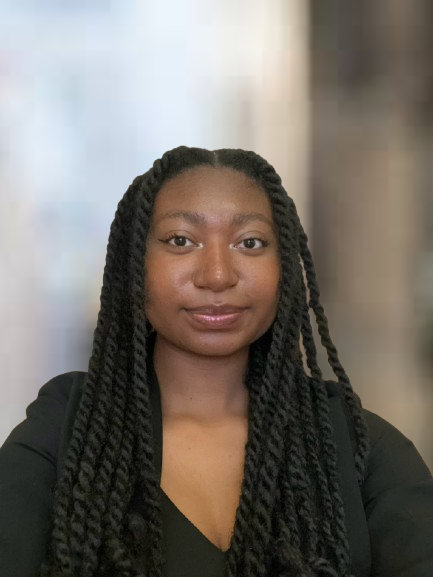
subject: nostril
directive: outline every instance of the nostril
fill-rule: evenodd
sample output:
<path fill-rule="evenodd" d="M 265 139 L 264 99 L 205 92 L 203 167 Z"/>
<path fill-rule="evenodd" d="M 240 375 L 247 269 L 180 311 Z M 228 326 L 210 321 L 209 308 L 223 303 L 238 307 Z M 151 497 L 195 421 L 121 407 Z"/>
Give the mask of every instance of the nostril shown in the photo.
<path fill-rule="evenodd" d="M 237 283 L 238 277 L 237 273 L 234 267 L 230 256 L 218 254 L 217 255 L 207 254 L 204 253 L 198 269 L 195 275 L 195 283 L 197 286 L 204 287 L 214 290 L 222 290 Z"/>

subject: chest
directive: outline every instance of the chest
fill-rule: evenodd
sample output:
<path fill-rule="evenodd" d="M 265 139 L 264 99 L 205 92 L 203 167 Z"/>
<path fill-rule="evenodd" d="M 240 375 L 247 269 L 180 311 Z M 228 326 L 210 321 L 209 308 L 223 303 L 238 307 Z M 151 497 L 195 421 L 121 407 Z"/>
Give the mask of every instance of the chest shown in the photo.
<path fill-rule="evenodd" d="M 230 419 L 217 423 L 200 424 L 189 420 L 178 418 L 164 419 L 163 428 L 161 487 L 164 492 L 185 517 L 215 546 L 224 551 L 229 547 L 239 501 L 244 470 L 245 450 L 248 434 L 248 424 L 246 419 Z"/>

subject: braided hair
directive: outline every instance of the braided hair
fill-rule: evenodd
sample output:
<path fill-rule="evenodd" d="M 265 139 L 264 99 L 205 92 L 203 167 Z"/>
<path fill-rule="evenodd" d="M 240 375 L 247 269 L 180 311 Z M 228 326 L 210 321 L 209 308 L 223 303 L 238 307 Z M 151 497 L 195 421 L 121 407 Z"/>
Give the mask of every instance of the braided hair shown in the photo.
<path fill-rule="evenodd" d="M 52 533 L 48 553 L 42 568 L 42 577 L 159 577 L 163 576 L 162 527 L 158 484 L 153 462 L 153 440 L 149 386 L 151 359 L 151 330 L 144 308 L 146 242 L 156 195 L 164 182 L 198 166 L 225 167 L 244 173 L 268 194 L 277 231 L 281 268 L 280 295 L 276 317 L 270 329 L 251 346 L 246 382 L 249 392 L 249 432 L 240 500 L 226 565 L 226 576 L 273 577 L 290 575 L 295 577 L 350 576 L 350 556 L 341 491 L 338 479 L 336 451 L 325 383 L 318 363 L 309 310 L 314 312 L 321 340 L 351 416 L 356 441 L 355 460 L 359 484 L 363 480 L 368 452 L 368 437 L 360 403 L 341 364 L 329 334 L 328 325 L 319 296 L 312 256 L 293 201 L 286 193 L 274 168 L 254 152 L 230 149 L 212 151 L 182 146 L 164 154 L 149 171 L 135 179 L 120 201 L 110 231 L 100 300 L 101 304 L 88 368 L 70 444 L 55 492 Z M 143 505 L 140 515 L 133 512 L 132 501 L 138 493 Z M 305 372 L 301 339 L 311 376 Z"/>

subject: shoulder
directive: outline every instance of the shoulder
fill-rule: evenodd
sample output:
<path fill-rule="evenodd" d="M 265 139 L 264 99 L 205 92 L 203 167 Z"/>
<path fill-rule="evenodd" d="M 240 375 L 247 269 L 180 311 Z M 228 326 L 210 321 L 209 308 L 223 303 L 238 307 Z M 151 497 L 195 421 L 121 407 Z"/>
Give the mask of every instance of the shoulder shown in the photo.
<path fill-rule="evenodd" d="M 61 426 L 64 417 L 68 410 L 71 403 L 75 404 L 80 397 L 86 373 L 79 371 L 74 371 L 58 375 L 49 380 L 39 391 L 38 396 L 26 409 L 27 420 L 22 424 L 38 422 L 41 426 L 45 423 L 50 429 L 55 424 Z"/>
<path fill-rule="evenodd" d="M 403 449 L 415 450 L 412 442 L 407 438 L 394 426 L 383 418 L 373 412 L 363 408 L 362 413 L 368 432 L 370 444 L 370 459 L 382 458 L 384 453 L 394 452 Z M 352 443 L 354 444 L 354 435 L 352 417 L 344 396 L 342 389 L 338 383 L 334 381 L 325 381 L 326 388 L 330 405 L 337 404 L 340 411 L 344 414 Z"/>
<path fill-rule="evenodd" d="M 379 416 L 369 411 L 364 410 L 365 419 L 369 430 L 371 447 L 367 467 L 367 473 L 364 485 L 364 492 L 371 497 L 390 487 L 401 487 L 407 484 L 423 483 L 427 481 L 431 492 L 433 488 L 431 474 L 426 464 L 411 440 L 394 426 Z"/>
<path fill-rule="evenodd" d="M 28 417 L 39 412 L 49 405 L 55 405 L 59 408 L 66 407 L 69 401 L 76 393 L 81 391 L 86 373 L 81 371 L 72 371 L 55 376 L 42 386 L 35 401 L 28 406 L 26 413 Z"/>
<path fill-rule="evenodd" d="M 372 563 L 372 575 L 396 575 L 418 577 L 433 575 L 433 478 L 427 466 L 412 442 L 394 426 L 378 415 L 364 409 L 363 414 L 368 431 L 370 443 L 370 450 L 366 465 L 366 472 L 361 489 L 362 502 L 368 529 Z M 349 411 L 338 383 L 326 382 L 331 411 L 337 424 L 336 429 L 337 448 L 345 434 L 344 428 L 348 429 L 353 440 L 353 426 Z M 346 421 L 346 427 L 341 426 L 341 421 Z"/>
<path fill-rule="evenodd" d="M 36 399 L 26 408 L 26 419 L 14 429 L 4 443 L 3 448 L 14 446 L 26 447 L 43 455 L 52 462 L 56 461 L 58 447 L 64 426 L 66 416 L 71 410 L 73 405 L 77 405 L 80 397 L 86 372 L 74 371 L 55 376 L 42 386 Z"/>
<path fill-rule="evenodd" d="M 369 435 L 370 451 L 368 456 L 366 474 L 363 485 L 363 491 L 366 504 L 382 492 L 391 488 L 402 487 L 408 484 L 427 483 L 430 493 L 433 489 L 433 482 L 431 473 L 412 441 L 394 426 L 378 415 L 368 410 L 362 409 L 363 415 Z M 339 384 L 328 380 L 326 384 L 330 405 L 337 403 L 339 407 L 339 412 L 345 413 L 346 421 L 354 450 L 354 435 L 352 419 Z"/>
<path fill-rule="evenodd" d="M 39 574 L 39 568 L 42 561 L 51 529 L 53 493 L 58 477 L 58 461 L 59 449 L 64 432 L 65 419 L 71 405 L 71 399 L 78 397 L 86 373 L 76 371 L 59 375 L 51 379 L 41 387 L 38 396 L 28 407 L 26 412 L 27 418 L 13 430 L 0 450 L 0 574 L 19 576 Z"/>
<path fill-rule="evenodd" d="M 369 411 L 363 411 L 370 434 L 371 448 L 367 464 L 366 474 L 362 488 L 362 496 L 370 535 L 373 573 L 379 575 L 409 575 L 413 577 L 433 575 L 433 478 L 426 464 L 412 442 L 395 427 L 379 416 Z"/>

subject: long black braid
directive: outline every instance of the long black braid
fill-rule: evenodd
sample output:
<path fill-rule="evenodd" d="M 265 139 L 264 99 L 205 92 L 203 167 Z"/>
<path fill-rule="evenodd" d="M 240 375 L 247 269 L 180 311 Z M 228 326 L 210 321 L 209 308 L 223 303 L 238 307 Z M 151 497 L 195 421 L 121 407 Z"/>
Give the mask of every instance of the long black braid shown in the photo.
<path fill-rule="evenodd" d="M 42 569 L 42 577 L 159 577 L 163 576 L 162 527 L 158 485 L 153 463 L 153 439 L 149 390 L 151 342 L 150 327 L 145 315 L 145 279 L 144 256 L 155 198 L 163 182 L 197 166 L 227 167 L 248 175 L 269 195 L 278 236 L 281 265 L 280 296 L 276 319 L 267 333 L 251 346 L 247 382 L 249 393 L 249 430 L 241 495 L 226 566 L 226 577 L 329 576 L 350 577 L 350 557 L 341 492 L 338 481 L 336 451 L 325 384 L 318 363 L 309 313 L 310 307 L 315 315 L 321 339 L 351 415 L 357 442 L 355 456 L 359 482 L 363 480 L 368 447 L 368 437 L 359 399 L 354 393 L 331 339 L 317 284 L 311 252 L 293 201 L 288 197 L 274 168 L 253 152 L 226 149 L 214 151 L 181 147 L 165 153 L 147 173 L 136 178 L 120 201 L 110 230 L 97 325 L 89 366 L 69 448 L 55 494 L 53 530 L 48 555 Z M 138 494 L 143 502 L 143 513 L 138 515 L 131 504 Z M 311 376 L 305 372 L 300 344 L 302 339 Z"/>

